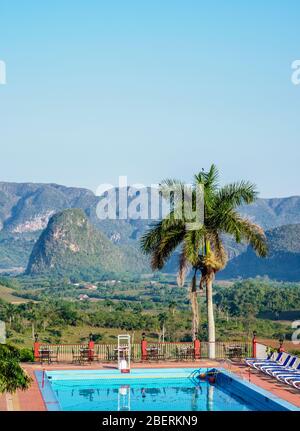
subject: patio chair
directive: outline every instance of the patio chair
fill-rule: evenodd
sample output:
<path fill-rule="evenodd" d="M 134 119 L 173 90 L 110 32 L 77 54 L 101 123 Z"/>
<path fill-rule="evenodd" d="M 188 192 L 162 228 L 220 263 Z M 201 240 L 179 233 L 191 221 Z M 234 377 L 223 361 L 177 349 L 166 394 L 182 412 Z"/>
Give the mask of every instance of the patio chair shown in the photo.
<path fill-rule="evenodd" d="M 118 359 L 118 352 L 116 351 L 111 352 L 108 346 L 106 348 L 106 357 L 107 361 L 117 361 Z"/>
<path fill-rule="evenodd" d="M 149 346 L 147 349 L 147 360 L 154 360 L 156 361 L 165 359 L 165 353 L 163 347 L 153 346 Z"/>
<path fill-rule="evenodd" d="M 183 352 L 181 348 L 177 347 L 176 346 L 175 353 L 175 359 L 179 361 L 183 359 Z"/>
<path fill-rule="evenodd" d="M 92 358 L 90 349 L 86 348 L 80 350 L 80 357 L 79 361 L 80 365 L 84 365 L 85 364 L 93 362 L 92 361 L 91 357 Z"/>
<path fill-rule="evenodd" d="M 100 347 L 98 346 L 96 350 L 94 350 L 92 357 L 93 362 L 99 362 L 101 358 L 100 357 Z"/>
<path fill-rule="evenodd" d="M 75 352 L 73 348 L 72 349 L 72 363 L 80 363 L 81 361 L 81 356 L 80 352 Z"/>
<path fill-rule="evenodd" d="M 43 348 L 39 350 L 39 359 L 41 363 L 41 364 L 46 363 L 50 364 L 51 362 L 50 350 L 45 348 Z"/>
<path fill-rule="evenodd" d="M 166 358 L 166 353 L 164 348 L 161 348 L 158 352 L 158 354 L 157 355 L 159 360 L 165 360 Z"/>
<path fill-rule="evenodd" d="M 50 352 L 50 359 L 51 363 L 54 362 L 58 363 L 58 358 L 60 347 L 58 346 L 55 352 Z"/>

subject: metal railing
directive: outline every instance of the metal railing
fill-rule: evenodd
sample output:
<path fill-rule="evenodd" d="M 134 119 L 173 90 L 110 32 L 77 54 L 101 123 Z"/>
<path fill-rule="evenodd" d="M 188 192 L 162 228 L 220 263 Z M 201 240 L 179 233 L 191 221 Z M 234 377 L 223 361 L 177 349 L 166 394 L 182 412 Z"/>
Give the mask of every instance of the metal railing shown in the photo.
<path fill-rule="evenodd" d="M 48 349 L 53 352 L 57 354 L 57 362 L 72 362 L 73 356 L 75 355 L 79 355 L 81 350 L 82 349 L 88 345 L 86 344 L 47 344 L 41 343 L 40 348 L 41 350 L 46 349 Z"/>
<path fill-rule="evenodd" d="M 237 358 L 252 357 L 252 342 L 215 342 L 215 359 L 228 359 Z M 209 342 L 201 342 L 201 358 L 205 359 L 209 357 Z"/>
<path fill-rule="evenodd" d="M 158 359 L 169 360 L 176 360 L 180 358 L 183 354 L 185 351 L 189 351 L 194 349 L 194 346 L 192 342 L 148 342 L 148 347 L 151 353 L 151 348 L 157 348 L 157 355 Z M 149 355 L 149 359 L 151 359 L 151 355 Z M 154 358 L 155 360 L 155 355 Z"/>
<path fill-rule="evenodd" d="M 172 361 L 188 359 L 194 359 L 194 346 L 193 342 L 147 342 L 147 360 L 161 360 Z M 224 359 L 250 357 L 252 356 L 252 342 L 215 342 L 215 355 L 216 359 Z M 40 349 L 47 349 L 54 353 L 58 362 L 71 363 L 76 355 L 77 357 L 83 349 L 88 347 L 88 343 L 82 344 L 52 344 L 40 343 Z M 94 355 L 96 361 L 103 362 L 117 362 L 117 344 L 94 344 Z M 140 343 L 135 343 L 131 345 L 131 360 L 135 362 L 142 361 L 142 351 Z M 200 355 L 200 359 L 208 359 L 208 342 L 201 342 Z"/>

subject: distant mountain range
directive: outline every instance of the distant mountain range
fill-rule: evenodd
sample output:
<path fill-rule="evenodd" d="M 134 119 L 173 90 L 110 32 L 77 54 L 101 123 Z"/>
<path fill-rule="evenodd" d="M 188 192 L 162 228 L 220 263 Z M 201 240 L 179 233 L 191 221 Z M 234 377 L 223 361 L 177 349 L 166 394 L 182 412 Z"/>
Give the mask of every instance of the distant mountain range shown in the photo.
<path fill-rule="evenodd" d="M 87 189 L 63 186 L 54 184 L 15 183 L 0 182 L 0 270 L 6 270 L 14 268 L 26 268 L 34 245 L 47 225 L 53 215 L 66 209 L 77 208 L 82 210 L 92 226 L 96 229 L 101 231 L 109 241 L 120 249 L 126 250 L 131 256 L 143 263 L 137 267 L 137 271 L 145 270 L 145 259 L 140 252 L 138 240 L 149 224 L 148 220 L 99 220 L 95 211 L 100 198 Z M 253 220 L 267 230 L 286 225 L 295 225 L 300 224 L 300 197 L 295 197 L 268 199 L 259 199 L 254 204 L 240 208 L 241 214 Z M 257 263 L 250 261 L 251 252 L 243 245 L 237 245 L 226 237 L 226 246 L 232 259 L 222 276 L 229 278 L 237 276 L 257 275 L 262 274 L 265 270 L 258 270 Z M 283 236 L 276 235 L 276 230 L 268 233 L 268 237 L 277 236 L 272 242 L 274 248 L 276 242 L 280 242 L 279 256 L 283 257 L 286 231 L 279 230 Z M 286 258 L 296 265 L 298 252 L 293 251 Z M 299 227 L 287 226 L 288 237 L 292 236 L 293 228 L 297 231 Z M 282 268 L 279 278 L 285 277 L 286 270 L 292 272 L 292 268 Z M 173 271 L 175 267 L 175 258 L 173 258 L 168 266 L 168 270 Z M 243 263 L 243 273 L 236 268 Z M 300 240 L 295 234 L 295 242 Z"/>
<path fill-rule="evenodd" d="M 99 199 L 90 190 L 63 186 L 52 184 L 12 183 L 0 182 L 0 271 L 15 268 L 25 268 L 34 245 L 41 233 L 46 227 L 51 216 L 62 210 L 70 208 L 78 208 L 83 210 L 91 223 L 105 234 L 113 243 L 121 245 L 130 245 L 134 248 L 138 249 L 137 239 L 144 230 L 148 222 L 140 220 L 101 220 L 97 217 L 96 210 Z"/>
<path fill-rule="evenodd" d="M 268 244 L 268 254 L 267 258 L 262 259 L 256 256 L 255 252 L 249 246 L 245 252 L 234 258 L 230 261 L 224 271 L 221 272 L 219 278 L 250 278 L 258 276 L 267 276 L 272 279 L 287 281 L 300 281 L 300 224 L 294 224 L 275 228 L 266 232 Z"/>

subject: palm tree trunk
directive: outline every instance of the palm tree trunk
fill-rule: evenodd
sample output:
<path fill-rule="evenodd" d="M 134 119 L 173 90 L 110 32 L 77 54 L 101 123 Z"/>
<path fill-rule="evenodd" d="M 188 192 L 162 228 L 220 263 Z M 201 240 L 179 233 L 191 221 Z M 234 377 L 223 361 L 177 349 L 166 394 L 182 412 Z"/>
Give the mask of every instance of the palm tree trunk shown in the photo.
<path fill-rule="evenodd" d="M 211 359 L 215 359 L 215 323 L 214 319 L 213 302 L 213 294 L 212 296 L 213 286 L 212 279 L 208 277 L 206 284 L 207 307 L 208 332 L 208 357 Z"/>
<path fill-rule="evenodd" d="M 198 302 L 196 286 L 196 271 L 195 271 L 191 284 L 191 291 L 190 296 L 192 312 L 192 338 L 193 342 L 195 340 L 197 335 L 198 335 L 199 325 L 199 313 Z"/>

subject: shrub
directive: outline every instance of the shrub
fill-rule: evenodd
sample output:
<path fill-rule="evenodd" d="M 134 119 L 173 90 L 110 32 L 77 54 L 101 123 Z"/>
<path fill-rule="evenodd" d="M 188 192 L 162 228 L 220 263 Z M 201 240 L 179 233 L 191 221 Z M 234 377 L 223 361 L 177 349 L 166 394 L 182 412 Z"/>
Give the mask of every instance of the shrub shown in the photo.
<path fill-rule="evenodd" d="M 24 390 L 28 388 L 32 380 L 25 372 L 21 367 L 19 363 L 20 353 L 17 348 L 9 345 L 0 344 L 0 393 L 6 393 L 4 392 L 14 393 L 18 389 Z"/>
<path fill-rule="evenodd" d="M 23 348 L 19 350 L 20 360 L 20 362 L 34 362 L 34 357 L 32 349 L 27 348 Z"/>

